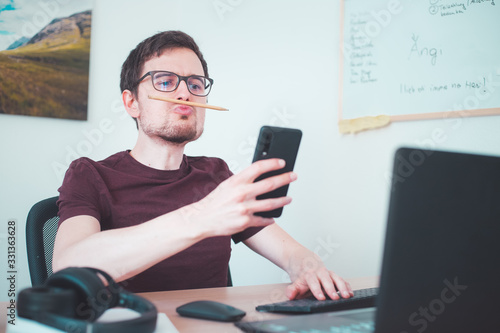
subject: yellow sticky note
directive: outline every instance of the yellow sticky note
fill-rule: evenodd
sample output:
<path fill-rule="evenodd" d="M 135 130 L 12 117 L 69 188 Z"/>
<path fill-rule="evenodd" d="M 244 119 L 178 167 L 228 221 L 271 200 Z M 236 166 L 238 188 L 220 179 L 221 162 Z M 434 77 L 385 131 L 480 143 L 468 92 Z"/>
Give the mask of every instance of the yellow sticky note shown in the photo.
<path fill-rule="evenodd" d="M 348 134 L 346 133 L 354 134 L 362 131 L 367 130 L 384 127 L 389 124 L 391 120 L 390 116 L 384 115 L 380 115 L 378 116 L 369 116 L 351 119 L 343 120 L 339 121 L 339 132 L 342 134 Z"/>

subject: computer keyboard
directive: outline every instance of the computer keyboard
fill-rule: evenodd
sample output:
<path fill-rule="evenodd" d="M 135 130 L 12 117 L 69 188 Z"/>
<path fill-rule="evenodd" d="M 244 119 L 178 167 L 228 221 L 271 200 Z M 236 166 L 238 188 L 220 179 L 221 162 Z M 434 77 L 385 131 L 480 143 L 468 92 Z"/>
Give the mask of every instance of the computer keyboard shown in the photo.
<path fill-rule="evenodd" d="M 327 300 L 318 300 L 313 297 L 297 300 L 293 300 L 257 306 L 255 310 L 266 312 L 295 313 L 305 313 L 326 312 L 346 310 L 363 308 L 375 306 L 375 301 L 378 294 L 378 288 L 368 288 L 366 289 L 354 290 L 354 294 L 351 298 L 334 300 L 327 298 Z"/>

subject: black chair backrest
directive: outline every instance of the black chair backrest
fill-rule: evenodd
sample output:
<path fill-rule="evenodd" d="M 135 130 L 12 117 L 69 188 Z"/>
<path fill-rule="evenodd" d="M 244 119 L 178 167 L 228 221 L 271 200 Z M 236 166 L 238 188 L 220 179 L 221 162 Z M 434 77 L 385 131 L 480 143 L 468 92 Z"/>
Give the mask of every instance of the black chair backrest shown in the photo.
<path fill-rule="evenodd" d="M 228 268 L 228 276 L 227 287 L 231 287 L 233 286 L 231 274 L 229 266 Z"/>
<path fill-rule="evenodd" d="M 56 203 L 59 197 L 55 196 L 41 201 L 35 204 L 30 210 L 27 218 L 26 229 L 26 236 L 28 263 L 32 285 L 37 286 L 42 285 L 45 281 L 52 273 L 52 263 L 53 249 L 59 221 L 58 212 L 58 207 Z"/>

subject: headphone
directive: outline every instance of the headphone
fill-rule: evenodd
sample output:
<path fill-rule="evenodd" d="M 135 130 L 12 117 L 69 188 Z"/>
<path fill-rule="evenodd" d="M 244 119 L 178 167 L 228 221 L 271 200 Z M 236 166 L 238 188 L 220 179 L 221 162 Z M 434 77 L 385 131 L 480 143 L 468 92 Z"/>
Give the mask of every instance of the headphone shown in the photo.
<path fill-rule="evenodd" d="M 57 272 L 51 275 L 42 286 L 24 289 L 18 294 L 17 307 L 18 315 L 67 332 L 78 333 L 90 332 L 95 333 L 131 333 L 142 332 L 147 333 L 154 332 L 156 326 L 157 310 L 153 303 L 139 296 L 126 291 L 121 287 L 104 271 L 86 267 L 70 267 Z M 139 312 L 141 317 L 115 322 L 95 322 L 106 310 L 117 306 L 127 308 Z M 104 284 L 99 275 L 107 279 L 108 285 Z"/>

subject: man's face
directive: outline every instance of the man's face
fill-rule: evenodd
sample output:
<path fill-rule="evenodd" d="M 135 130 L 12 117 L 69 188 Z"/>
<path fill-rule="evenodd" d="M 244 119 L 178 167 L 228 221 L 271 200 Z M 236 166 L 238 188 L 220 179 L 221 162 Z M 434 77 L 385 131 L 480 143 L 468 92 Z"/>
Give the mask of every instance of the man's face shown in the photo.
<path fill-rule="evenodd" d="M 149 99 L 148 95 L 162 96 L 168 98 L 202 103 L 206 103 L 206 98 L 193 95 L 189 92 L 185 81 L 181 81 L 177 89 L 172 92 L 161 92 L 154 89 L 151 81 L 151 77 L 147 76 L 138 86 L 137 99 L 139 114 L 137 118 L 139 129 L 152 139 L 159 139 L 177 144 L 184 144 L 200 137 L 203 131 L 205 116 L 205 109 L 167 102 Z M 176 48 L 165 51 L 160 57 L 155 57 L 145 62 L 140 77 L 149 71 L 160 70 L 172 72 L 182 76 L 197 75 L 204 76 L 203 68 L 199 59 L 192 50 L 184 48 Z"/>

